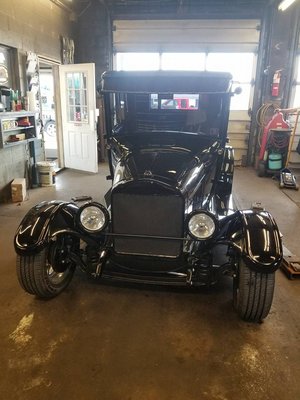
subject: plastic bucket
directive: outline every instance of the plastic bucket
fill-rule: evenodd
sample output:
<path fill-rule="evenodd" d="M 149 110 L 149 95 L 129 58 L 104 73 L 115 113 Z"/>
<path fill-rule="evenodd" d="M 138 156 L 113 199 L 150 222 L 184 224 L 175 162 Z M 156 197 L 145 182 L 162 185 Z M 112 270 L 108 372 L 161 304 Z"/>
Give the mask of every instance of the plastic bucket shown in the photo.
<path fill-rule="evenodd" d="M 270 153 L 268 159 L 268 168 L 271 170 L 278 170 L 282 169 L 282 154 L 276 153 Z"/>
<path fill-rule="evenodd" d="M 39 174 L 39 181 L 41 186 L 54 186 L 55 184 L 55 163 L 53 162 L 41 161 L 43 162 L 37 162 L 37 166 Z"/>

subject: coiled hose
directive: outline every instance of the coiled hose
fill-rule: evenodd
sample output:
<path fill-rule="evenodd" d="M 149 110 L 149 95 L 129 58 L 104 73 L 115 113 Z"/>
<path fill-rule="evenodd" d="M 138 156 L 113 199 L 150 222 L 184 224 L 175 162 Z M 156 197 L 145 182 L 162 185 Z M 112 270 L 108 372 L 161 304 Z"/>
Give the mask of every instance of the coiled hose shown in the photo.
<path fill-rule="evenodd" d="M 273 103 L 264 103 L 258 110 L 256 114 L 256 121 L 259 128 L 258 132 L 257 141 L 259 148 L 261 147 L 261 143 L 264 130 L 265 126 L 267 125 L 274 114 L 276 109 L 278 109 L 278 105 Z"/>

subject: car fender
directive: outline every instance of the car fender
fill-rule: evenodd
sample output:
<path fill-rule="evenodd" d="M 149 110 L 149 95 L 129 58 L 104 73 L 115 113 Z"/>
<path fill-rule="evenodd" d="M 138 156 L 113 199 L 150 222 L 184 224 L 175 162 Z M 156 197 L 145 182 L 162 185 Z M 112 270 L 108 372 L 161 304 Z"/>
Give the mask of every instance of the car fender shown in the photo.
<path fill-rule="evenodd" d="M 17 230 L 14 241 L 15 250 L 19 254 L 27 254 L 39 252 L 48 244 L 50 239 L 60 233 L 65 232 L 78 236 L 78 229 L 76 229 L 76 225 L 75 218 L 79 208 L 76 204 L 68 202 L 58 201 L 52 201 L 48 202 L 42 202 L 33 207 L 25 216 L 21 222 Z"/>
<path fill-rule="evenodd" d="M 244 245 L 241 250 L 242 257 L 248 267 L 255 272 L 266 273 L 270 273 L 276 271 L 279 267 L 281 263 L 283 255 L 281 238 L 279 230 L 275 221 L 271 214 L 269 212 L 265 211 L 244 210 L 238 212 L 240 221 L 242 222 L 242 228 L 244 240 Z"/>

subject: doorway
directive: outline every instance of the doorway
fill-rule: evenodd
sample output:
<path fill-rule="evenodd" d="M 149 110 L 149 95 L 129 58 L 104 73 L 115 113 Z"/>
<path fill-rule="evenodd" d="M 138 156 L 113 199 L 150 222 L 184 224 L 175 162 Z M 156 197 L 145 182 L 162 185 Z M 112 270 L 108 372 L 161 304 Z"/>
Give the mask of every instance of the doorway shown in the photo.
<path fill-rule="evenodd" d="M 43 129 L 43 135 L 45 155 L 45 159 L 55 163 L 55 169 L 59 170 L 61 166 L 58 147 L 57 124 L 57 112 L 55 104 L 55 89 L 56 85 L 55 78 L 54 69 L 57 64 L 54 64 L 47 60 L 43 60 L 39 59 L 39 78 L 40 100 L 40 117 Z"/>

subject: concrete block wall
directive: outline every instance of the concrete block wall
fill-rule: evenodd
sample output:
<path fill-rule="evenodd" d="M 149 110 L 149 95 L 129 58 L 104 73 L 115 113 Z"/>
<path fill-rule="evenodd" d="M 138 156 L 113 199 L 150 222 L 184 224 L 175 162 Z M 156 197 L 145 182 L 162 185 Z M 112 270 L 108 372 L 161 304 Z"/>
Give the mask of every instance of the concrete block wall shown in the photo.
<path fill-rule="evenodd" d="M 20 145 L 5 149 L 0 152 L 1 161 L 0 174 L 0 189 L 1 187 L 0 196 L 0 201 L 4 202 L 10 200 L 10 184 L 13 179 L 18 178 L 23 178 L 25 175 L 25 161 L 27 158 L 27 146 L 20 144 Z"/>
<path fill-rule="evenodd" d="M 109 11 L 102 1 L 92 0 L 91 5 L 86 11 L 78 20 L 75 41 L 75 63 L 83 63 L 90 62 L 95 63 L 95 72 L 96 86 L 98 85 L 102 74 L 105 71 L 111 69 L 112 65 L 111 29 L 111 21 Z"/>
<path fill-rule="evenodd" d="M 74 39 L 74 23 L 71 19 L 70 13 L 49 0 L 1 0 L 0 13 L 0 44 L 10 47 L 15 49 L 14 54 L 14 63 L 13 68 L 16 72 L 16 78 L 13 89 L 20 90 L 21 95 L 25 95 L 27 89 L 25 72 L 26 56 L 28 51 L 35 53 L 40 56 L 55 61 L 61 61 L 61 36 L 68 37 Z M 29 159 L 29 152 L 26 144 L 21 144 L 5 149 L 0 149 L 0 202 L 6 201 L 10 200 L 10 183 L 15 178 L 21 178 L 26 175 L 25 166 Z M 43 159 L 43 152 L 39 152 L 37 161 Z"/>
<path fill-rule="evenodd" d="M 74 28 L 70 13 L 49 0 L 30 0 L 25 1 L 15 0 L 1 0 L 0 15 L 0 43 L 12 47 L 25 51 L 30 51 L 51 59 L 57 60 L 61 60 L 61 35 L 73 38 L 73 34 Z"/>

